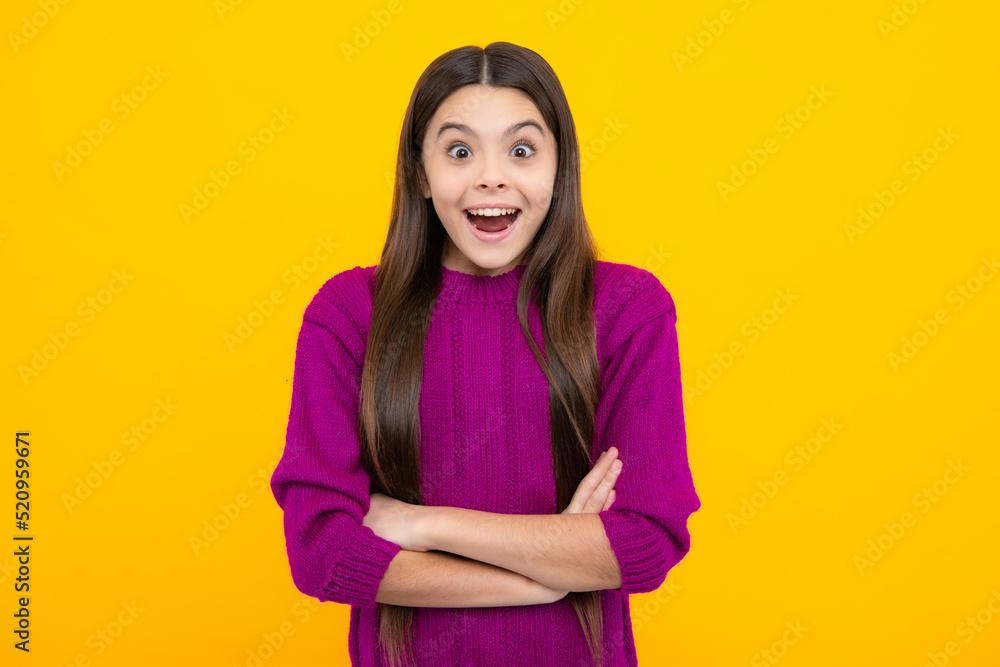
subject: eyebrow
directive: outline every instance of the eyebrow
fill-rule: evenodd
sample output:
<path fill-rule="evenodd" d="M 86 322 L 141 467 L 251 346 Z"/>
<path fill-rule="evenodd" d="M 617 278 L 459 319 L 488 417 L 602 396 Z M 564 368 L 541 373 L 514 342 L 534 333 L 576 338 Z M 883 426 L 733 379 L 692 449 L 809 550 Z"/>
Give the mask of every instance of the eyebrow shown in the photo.
<path fill-rule="evenodd" d="M 501 135 L 505 138 L 526 127 L 534 127 L 544 136 L 545 132 L 539 123 L 534 120 L 529 119 L 513 124 Z M 438 140 L 447 130 L 454 129 L 467 134 L 475 138 L 479 138 L 477 133 L 465 124 L 450 122 L 446 122 L 438 130 L 437 136 Z"/>

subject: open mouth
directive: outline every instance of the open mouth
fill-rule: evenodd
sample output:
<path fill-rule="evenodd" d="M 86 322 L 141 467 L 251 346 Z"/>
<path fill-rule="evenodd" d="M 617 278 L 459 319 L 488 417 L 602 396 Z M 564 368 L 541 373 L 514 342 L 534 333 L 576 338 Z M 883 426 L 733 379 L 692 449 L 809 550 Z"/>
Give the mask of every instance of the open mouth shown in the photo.
<path fill-rule="evenodd" d="M 467 221 L 479 230 L 489 233 L 493 233 L 505 230 L 520 216 L 522 210 L 515 208 L 494 208 L 490 209 L 467 209 L 463 210 L 463 214 Z"/>

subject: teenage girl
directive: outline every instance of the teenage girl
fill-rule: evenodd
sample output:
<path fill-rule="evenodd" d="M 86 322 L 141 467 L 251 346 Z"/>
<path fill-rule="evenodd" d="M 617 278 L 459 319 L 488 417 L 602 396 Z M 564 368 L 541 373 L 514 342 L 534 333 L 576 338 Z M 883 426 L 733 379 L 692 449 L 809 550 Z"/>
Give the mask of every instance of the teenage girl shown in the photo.
<path fill-rule="evenodd" d="M 655 276 L 642 268 L 598 260 L 582 208 L 579 148 L 567 99 L 553 70 L 536 52 L 505 42 L 454 49 L 435 59 L 418 79 L 403 120 L 390 225 L 379 265 L 344 270 L 326 282 L 305 310 L 297 344 L 293 393 L 285 449 L 270 484 L 282 510 L 291 574 L 298 589 L 321 600 L 351 604 L 349 646 L 352 665 L 637 665 L 629 611 L 629 594 L 654 591 L 691 548 L 686 519 L 700 507 L 687 459 L 674 302 Z"/>

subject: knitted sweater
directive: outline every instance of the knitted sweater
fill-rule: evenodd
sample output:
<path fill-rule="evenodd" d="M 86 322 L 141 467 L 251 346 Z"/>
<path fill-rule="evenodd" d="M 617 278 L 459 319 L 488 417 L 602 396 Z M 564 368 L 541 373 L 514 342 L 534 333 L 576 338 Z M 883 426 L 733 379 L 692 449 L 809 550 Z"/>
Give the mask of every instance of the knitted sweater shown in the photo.
<path fill-rule="evenodd" d="M 374 267 L 355 267 L 329 278 L 307 306 L 297 341 L 290 415 L 283 454 L 271 478 L 271 489 L 282 511 L 291 577 L 299 590 L 320 600 L 350 604 L 349 657 L 354 667 L 380 667 L 376 592 L 390 562 L 401 549 L 361 524 L 370 504 L 369 478 L 362 466 L 357 422 L 360 381 L 373 305 Z M 512 514 L 556 514 L 547 381 L 518 325 L 516 299 L 524 264 L 499 276 L 477 276 L 443 268 L 442 286 L 428 326 L 419 406 L 421 487 L 424 504 Z M 688 461 L 673 299 L 651 272 L 630 265 L 599 261 L 595 277 L 596 342 L 601 372 L 593 458 L 614 445 L 624 465 L 611 509 L 598 513 L 621 570 L 622 588 L 602 591 L 605 667 L 637 666 L 628 595 L 654 591 L 690 549 L 687 517 L 700 507 Z M 592 665 L 585 638 L 570 603 L 564 598 L 554 603 L 482 608 L 416 608 L 411 644 L 419 666 Z M 532 303 L 529 322 L 539 349 L 544 350 L 539 312 Z"/>

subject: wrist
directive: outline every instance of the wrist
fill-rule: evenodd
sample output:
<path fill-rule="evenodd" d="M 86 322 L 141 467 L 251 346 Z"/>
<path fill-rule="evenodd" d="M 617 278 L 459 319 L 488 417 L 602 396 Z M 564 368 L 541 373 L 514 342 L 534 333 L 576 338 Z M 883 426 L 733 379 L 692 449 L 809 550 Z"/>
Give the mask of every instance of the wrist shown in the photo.
<path fill-rule="evenodd" d="M 531 588 L 531 599 L 533 604 L 549 604 L 557 601 L 565 597 L 569 592 L 553 589 L 530 578 L 526 578 Z"/>
<path fill-rule="evenodd" d="M 440 548 L 436 539 L 436 528 L 439 521 L 439 515 L 441 508 L 434 506 L 428 506 L 420 505 L 414 507 L 418 510 L 415 515 L 411 524 L 411 536 L 414 543 L 420 545 L 423 550 L 435 550 Z"/>

